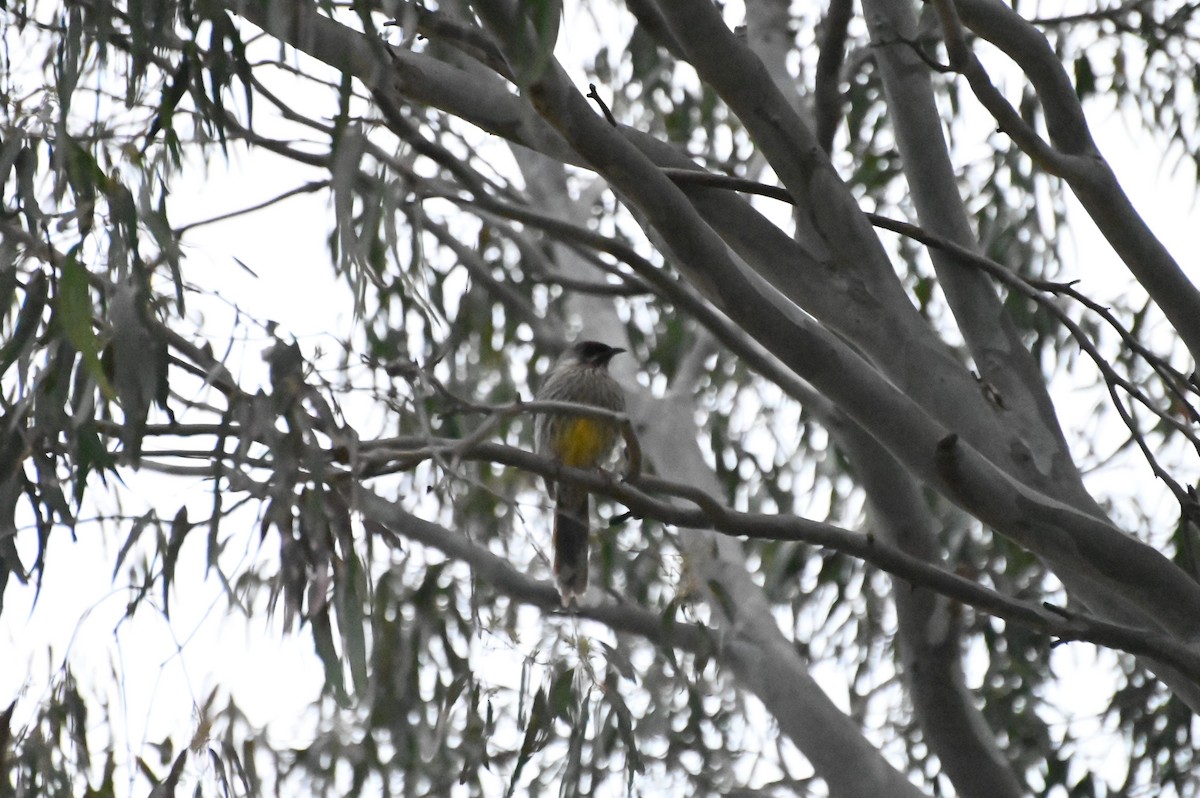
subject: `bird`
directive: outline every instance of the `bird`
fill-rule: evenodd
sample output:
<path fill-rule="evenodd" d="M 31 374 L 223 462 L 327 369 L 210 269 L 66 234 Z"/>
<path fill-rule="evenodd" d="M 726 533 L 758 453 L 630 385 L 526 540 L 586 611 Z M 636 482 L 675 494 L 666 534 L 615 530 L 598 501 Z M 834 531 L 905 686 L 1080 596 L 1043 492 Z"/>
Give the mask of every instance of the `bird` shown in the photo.
<path fill-rule="evenodd" d="M 536 395 L 537 400 L 589 405 L 619 413 L 625 411 L 625 397 L 621 386 L 607 371 L 612 357 L 626 350 L 595 341 L 585 340 L 572 345 L 557 360 Z M 553 570 L 564 608 L 585 593 L 588 579 L 589 493 L 579 485 L 546 479 L 547 494 L 555 502 L 553 530 Z M 619 424 L 612 419 L 566 413 L 538 413 L 535 422 L 535 448 L 537 453 L 563 466 L 582 469 L 599 468 L 611 459 L 620 430 Z"/>

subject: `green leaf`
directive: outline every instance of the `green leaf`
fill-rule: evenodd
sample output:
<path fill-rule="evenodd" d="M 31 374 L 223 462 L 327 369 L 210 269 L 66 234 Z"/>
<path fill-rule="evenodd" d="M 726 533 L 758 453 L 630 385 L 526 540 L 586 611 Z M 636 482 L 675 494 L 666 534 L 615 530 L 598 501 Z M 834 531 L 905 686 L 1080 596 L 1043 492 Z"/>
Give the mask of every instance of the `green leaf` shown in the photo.
<path fill-rule="evenodd" d="M 34 236 L 38 235 L 43 214 L 38 202 L 37 176 L 38 164 L 38 156 L 36 146 L 23 146 L 14 160 L 17 186 L 16 196 L 18 204 L 25 217 L 28 229 Z"/>
<path fill-rule="evenodd" d="M 22 135 L 4 131 L 8 136 L 0 136 L 0 189 L 2 189 L 8 181 L 11 172 L 19 157 L 24 150 L 24 139 Z"/>
<path fill-rule="evenodd" d="M 1075 84 L 1075 91 L 1078 98 L 1083 99 L 1088 96 L 1096 93 L 1096 75 L 1086 54 L 1082 54 L 1074 60 Z"/>
<path fill-rule="evenodd" d="M 0 242 L 0 306 L 6 315 L 9 309 L 15 305 L 17 288 L 19 284 L 16 262 L 20 256 L 14 243 L 9 239 L 5 239 Z M 42 272 L 37 272 L 30 279 L 31 281 Z"/>
<path fill-rule="evenodd" d="M 540 688 L 535 695 L 526 730 L 506 795 L 509 798 L 513 795 L 523 769 L 534 753 L 543 749 L 549 740 L 553 722 L 553 718 L 549 710 L 546 692 Z"/>
<path fill-rule="evenodd" d="M 93 308 L 90 294 L 89 271 L 76 259 L 81 245 L 76 245 L 69 252 L 60 272 L 55 310 L 61 328 L 68 341 L 81 356 L 86 371 L 96 383 L 107 400 L 112 401 L 115 395 L 101 364 L 99 343 L 93 328 Z"/>
<path fill-rule="evenodd" d="M 560 0 L 524 0 L 521 5 L 532 21 L 536 36 L 536 56 L 529 65 L 530 71 L 524 76 L 534 81 L 539 76 L 553 57 L 553 51 L 558 37 L 559 27 L 563 12 Z"/>
<path fill-rule="evenodd" d="M 313 616 L 310 624 L 316 651 L 325 669 L 325 686 L 332 694 L 339 705 L 346 707 L 350 705 L 350 700 L 345 688 L 343 667 L 334 642 L 332 627 L 327 606 Z"/>
<path fill-rule="evenodd" d="M 110 749 L 107 755 L 103 773 L 104 773 L 99 787 L 94 788 L 89 784 L 84 794 L 84 798 L 115 798 L 116 795 L 115 790 L 114 777 L 116 766 L 114 755 Z"/>
<path fill-rule="evenodd" d="M 94 420 L 86 420 L 76 428 L 75 434 L 77 465 L 74 480 L 74 497 L 77 508 L 81 506 L 89 475 L 93 468 L 98 467 L 102 482 L 106 480 L 104 476 L 106 471 L 115 471 L 116 460 L 100 439 Z"/>
<path fill-rule="evenodd" d="M 573 684 L 575 672 L 572 667 L 559 672 L 552 683 L 549 694 L 550 705 L 555 717 L 570 721 L 574 695 Z"/>
<path fill-rule="evenodd" d="M 600 644 L 605 652 L 609 666 L 624 678 L 631 681 L 636 681 L 637 675 L 633 665 L 628 656 L 622 651 L 602 640 Z"/>
<path fill-rule="evenodd" d="M 66 184 L 70 186 L 75 201 L 78 230 L 82 238 L 93 229 L 97 190 L 106 184 L 108 179 L 92 152 L 82 146 L 73 138 L 67 135 L 59 146 L 61 152 L 65 154 Z M 60 185 L 59 194 L 65 188 Z"/>
<path fill-rule="evenodd" d="M 84 37 L 82 29 L 82 10 L 74 6 L 66 16 L 67 23 L 65 33 L 60 39 L 62 46 L 56 48 L 56 56 L 55 71 L 57 80 L 56 95 L 63 117 L 67 116 L 71 98 L 78 84 L 83 64 L 81 56 Z"/>
<path fill-rule="evenodd" d="M 154 510 L 150 510 L 142 516 L 135 520 L 131 526 L 130 531 L 117 556 L 113 571 L 114 581 L 126 557 L 144 530 L 151 522 L 156 520 L 156 515 Z"/>
<path fill-rule="evenodd" d="M 352 554 L 343 561 L 343 567 L 335 583 L 335 600 L 337 604 L 339 629 L 341 633 L 345 656 L 350 668 L 351 679 L 357 691 L 368 687 L 369 679 L 367 649 L 365 637 L 365 622 L 363 609 L 365 601 L 365 578 L 361 564 L 356 556 Z"/>
<path fill-rule="evenodd" d="M 164 85 L 157 112 L 145 136 L 145 147 L 149 146 L 151 141 L 160 130 L 170 129 L 174 112 L 179 102 L 186 93 L 191 81 L 191 60 L 186 49 L 182 54 L 179 64 L 172 73 L 170 80 Z"/>
<path fill-rule="evenodd" d="M 164 406 L 168 390 L 168 354 L 166 341 L 151 320 L 150 300 L 147 292 L 133 281 L 126 281 L 117 285 L 110 294 L 108 310 L 109 343 L 105 351 L 104 363 L 124 415 L 121 437 L 126 459 L 138 464 L 148 414 L 153 403 Z"/>
<path fill-rule="evenodd" d="M 618 734 L 626 751 L 628 788 L 632 791 L 634 775 L 644 772 L 645 766 L 638 749 L 638 743 L 633 730 L 633 716 L 618 691 L 612 690 L 605 690 L 603 696 L 612 709 L 616 720 Z"/>
<path fill-rule="evenodd" d="M 180 550 L 186 535 L 190 530 L 192 526 L 188 519 L 187 509 L 185 505 L 179 509 L 171 524 L 169 540 L 164 556 L 162 585 L 164 614 L 169 618 L 169 590 Z"/>
<path fill-rule="evenodd" d="M 736 618 L 736 608 L 733 600 L 724 585 L 715 580 L 709 580 L 707 584 L 715 599 L 726 617 L 732 619 Z"/>
<path fill-rule="evenodd" d="M 560 796 L 576 796 L 581 794 L 581 782 L 583 771 L 584 747 L 587 741 L 587 736 L 591 703 L 589 695 L 579 702 L 579 715 L 571 724 L 571 732 L 569 738 L 565 770 L 560 788 Z"/>
<path fill-rule="evenodd" d="M 136 254 L 138 250 L 138 213 L 136 200 L 129 188 L 116 179 L 105 179 L 101 185 L 109 206 L 109 215 L 112 225 L 113 238 L 120 237 L 128 246 L 130 252 Z"/>
<path fill-rule="evenodd" d="M 12 335 L 0 348 L 0 376 L 19 358 L 27 353 L 35 338 L 35 334 L 38 330 L 47 300 L 48 290 L 48 281 L 44 272 L 39 271 L 30 277 L 25 289 L 25 300 L 18 315 Z"/>
<path fill-rule="evenodd" d="M 3 595 L 10 575 L 15 574 L 18 580 L 23 584 L 27 582 L 28 573 L 20 558 L 15 539 L 17 534 L 16 510 L 18 501 L 25 486 L 23 474 L 17 472 L 0 482 L 0 610 L 3 610 Z"/>
<path fill-rule="evenodd" d="M 185 764 L 189 754 L 189 749 L 184 747 L 180 752 L 174 762 L 166 780 L 162 784 L 164 795 L 174 795 L 174 791 L 178 784 L 182 776 Z"/>
<path fill-rule="evenodd" d="M 660 617 L 662 629 L 664 633 L 664 643 L 660 649 L 666 657 L 674 670 L 678 670 L 680 666 L 671 641 L 677 622 L 676 614 L 681 602 L 678 598 L 672 598 L 667 604 Z"/>

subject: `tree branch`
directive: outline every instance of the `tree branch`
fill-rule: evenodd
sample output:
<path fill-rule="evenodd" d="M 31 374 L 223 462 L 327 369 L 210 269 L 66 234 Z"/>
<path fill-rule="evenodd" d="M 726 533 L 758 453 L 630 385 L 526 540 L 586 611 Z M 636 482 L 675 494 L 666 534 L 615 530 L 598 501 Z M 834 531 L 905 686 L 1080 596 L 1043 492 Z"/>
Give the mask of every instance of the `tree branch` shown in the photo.
<path fill-rule="evenodd" d="M 359 485 L 347 482 L 339 488 L 348 506 L 360 514 L 369 532 L 375 532 L 381 527 L 401 536 L 438 550 L 469 565 L 476 576 L 507 596 L 552 614 L 564 614 L 558 590 L 548 581 L 537 580 L 515 570 L 508 561 L 450 529 L 424 520 L 406 511 L 400 506 Z M 605 603 L 576 603 L 569 614 L 599 622 L 617 631 L 636 634 L 662 646 L 670 646 L 700 654 L 713 654 L 724 644 L 703 626 L 677 622 L 622 601 Z"/>
<path fill-rule="evenodd" d="M 737 512 L 720 504 L 701 488 L 646 475 L 633 483 L 617 482 L 606 472 L 568 468 L 521 449 L 483 441 L 466 446 L 458 439 L 396 438 L 362 444 L 363 459 L 373 464 L 372 473 L 388 473 L 382 463 L 399 462 L 407 470 L 438 452 L 454 452 L 458 460 L 491 462 L 516 467 L 543 477 L 581 485 L 593 493 L 608 496 L 629 508 L 635 515 L 682 528 L 711 529 L 725 535 L 755 540 L 786 540 L 824 546 L 863 560 L 893 575 L 1009 621 L 1033 628 L 1064 640 L 1081 640 L 1142 655 L 1170 664 L 1200 683 L 1200 654 L 1168 636 L 1076 614 L 1068 623 L 1062 614 L 1017 601 L 911 555 L 875 537 L 796 516 Z M 681 506 L 671 499 L 684 499 L 694 507 Z M 669 499 L 656 498 L 652 493 L 662 494 Z"/>
<path fill-rule="evenodd" d="M 489 132 L 548 154 L 565 163 L 581 163 L 571 148 L 533 112 L 527 103 L 504 89 L 502 83 L 491 83 L 431 57 L 371 41 L 361 33 L 318 13 L 316 4 L 308 0 L 297 0 L 291 3 L 248 3 L 237 0 L 221 0 L 226 9 L 256 25 L 281 41 L 359 79 L 376 94 L 445 110 Z"/>
<path fill-rule="evenodd" d="M 831 153 L 835 135 L 842 118 L 841 68 L 845 57 L 846 38 L 854 7 L 852 0 L 832 0 L 821 24 L 819 51 L 814 80 L 814 114 L 817 140 L 824 152 Z"/>
<path fill-rule="evenodd" d="M 986 276 L 943 248 L 929 253 L 948 305 L 983 379 L 1004 394 L 1010 440 L 1017 439 L 1037 462 L 1056 463 L 1054 492 L 1080 506 L 1100 510 L 1083 486 L 1039 368 Z M 935 101 L 929 73 L 909 47 L 896 46 L 896 41 L 914 36 L 918 25 L 910 6 L 902 0 L 864 0 L 864 10 L 873 43 L 906 179 L 921 226 L 971 252 L 979 247 L 966 214 Z"/>
<path fill-rule="evenodd" d="M 981 102 L 992 111 L 1003 130 L 1032 158 L 1050 172 L 1062 175 L 1108 242 L 1178 332 L 1195 363 L 1200 363 L 1200 292 L 1135 209 L 1092 140 L 1083 111 L 1067 73 L 1042 32 L 1018 15 L 1010 6 L 995 0 L 934 0 L 945 25 L 947 46 L 953 47 L 968 70 L 966 75 Z M 958 17 L 961 13 L 962 20 L 976 33 L 1002 50 L 1021 67 L 1036 90 L 1055 151 L 1031 133 L 1017 114 L 991 86 L 974 56 L 967 50 Z"/>

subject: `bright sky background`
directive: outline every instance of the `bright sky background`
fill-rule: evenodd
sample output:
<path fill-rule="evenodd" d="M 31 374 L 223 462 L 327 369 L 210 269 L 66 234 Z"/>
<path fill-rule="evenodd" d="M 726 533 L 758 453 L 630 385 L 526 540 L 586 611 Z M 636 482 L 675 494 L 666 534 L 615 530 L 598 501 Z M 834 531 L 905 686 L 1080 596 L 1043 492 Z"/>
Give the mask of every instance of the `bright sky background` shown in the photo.
<path fill-rule="evenodd" d="M 96 524 L 80 523 L 75 544 L 60 529 L 52 540 L 49 568 L 37 606 L 31 611 L 34 589 L 9 583 L 0 625 L 0 709 L 20 695 L 16 725 L 29 721 L 34 705 L 44 699 L 48 679 L 66 660 L 86 688 L 110 685 L 114 671 L 123 689 L 116 709 L 121 737 L 136 744 L 159 742 L 172 731 L 187 737 L 195 725 L 195 709 L 219 685 L 222 705 L 228 690 L 253 723 L 268 727 L 276 743 L 304 743 L 309 723 L 304 711 L 319 695 L 323 674 L 307 633 L 281 638 L 278 623 L 256 614 L 249 622 L 229 614 L 220 583 L 204 576 L 204 533 L 197 532 L 185 543 L 173 586 L 170 622 L 143 607 L 134 620 L 121 622 L 128 594 L 113 585 L 112 565 L 121 540 L 101 540 Z M 342 335 L 353 322 L 350 293 L 330 270 L 326 237 L 332 225 L 332 208 L 315 195 L 301 195 L 250 216 L 200 228 L 187 234 L 185 275 L 202 275 L 205 285 L 219 285 L 254 318 L 278 321 L 284 336 L 295 335 L 306 351 Z M 1195 281 L 1200 281 L 1200 265 L 1196 261 L 1196 192 L 1186 166 L 1178 176 L 1170 174 L 1160 151 L 1130 138 L 1128 126 L 1118 117 L 1092 117 L 1093 130 L 1134 204 Z M 315 177 L 264 152 L 251 158 L 235 151 L 230 167 L 211 161 L 208 177 L 177 182 L 170 209 L 176 225 L 250 205 Z M 1098 297 L 1123 290 L 1128 275 L 1071 197 L 1078 262 L 1068 263 L 1063 278 L 1081 278 L 1083 290 Z M 1093 671 L 1093 648 L 1074 644 L 1058 649 L 1055 666 L 1079 671 L 1081 678 L 1061 680 L 1055 688 L 1077 712 L 1058 722 L 1071 724 L 1075 736 L 1094 728 L 1107 697 L 1086 674 Z M 141 512 L 127 505 L 131 496 L 153 496 L 167 520 L 180 503 L 195 503 L 194 517 L 205 517 L 211 502 L 207 485 L 122 472 L 131 489 L 124 512 Z M 814 673 L 836 702 L 846 707 L 844 676 L 834 667 L 818 666 Z M 256 354 L 271 343 L 265 336 L 246 342 L 246 369 L 262 371 Z M 215 303 L 203 312 L 217 331 L 232 329 L 228 313 Z M 258 532 L 248 528 L 246 557 L 254 557 Z M 1102 762 L 1112 741 L 1097 738 L 1097 758 Z M 34 558 L 26 534 L 21 549 L 27 563 Z M 233 261 L 236 256 L 259 275 L 252 278 Z"/>

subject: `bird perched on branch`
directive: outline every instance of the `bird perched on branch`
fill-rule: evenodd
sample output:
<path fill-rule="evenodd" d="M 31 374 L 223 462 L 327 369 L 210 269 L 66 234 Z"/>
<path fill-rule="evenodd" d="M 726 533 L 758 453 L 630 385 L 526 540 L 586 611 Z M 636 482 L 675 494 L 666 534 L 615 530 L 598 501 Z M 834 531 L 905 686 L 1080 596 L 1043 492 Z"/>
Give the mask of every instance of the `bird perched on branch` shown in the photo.
<path fill-rule="evenodd" d="M 620 413 L 625 411 L 625 399 L 621 387 L 607 371 L 612 357 L 625 350 L 594 341 L 582 341 L 569 348 L 557 361 L 537 395 L 538 400 L 590 405 Z M 588 575 L 589 497 L 586 489 L 577 485 L 547 479 L 547 492 L 555 502 L 553 537 L 554 559 L 553 569 L 564 606 L 585 593 Z M 599 468 L 610 459 L 621 428 L 614 420 L 570 413 L 543 412 L 538 414 L 535 424 L 535 440 L 538 453 L 565 466 L 582 469 Z"/>

